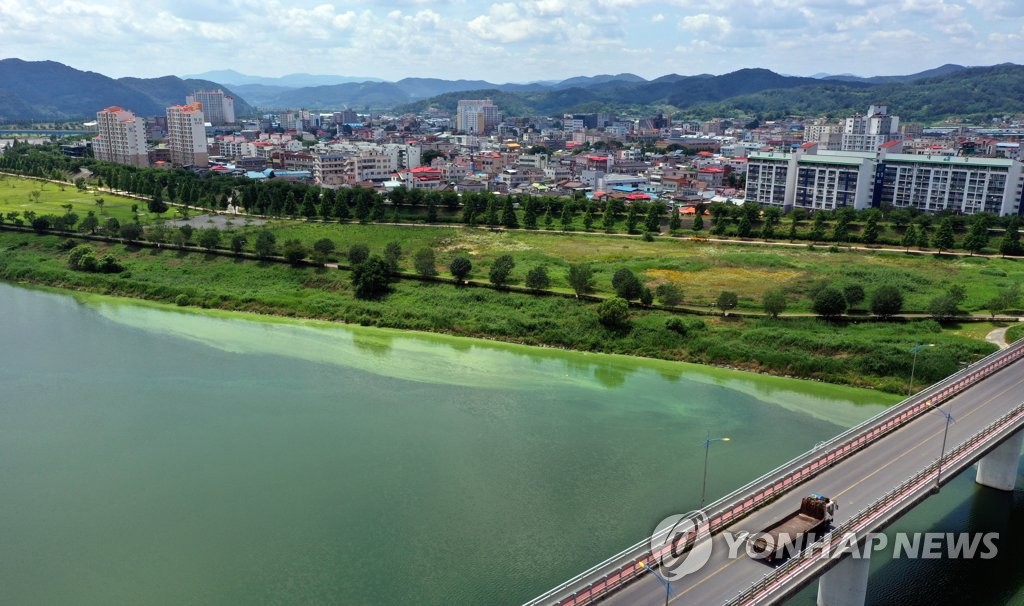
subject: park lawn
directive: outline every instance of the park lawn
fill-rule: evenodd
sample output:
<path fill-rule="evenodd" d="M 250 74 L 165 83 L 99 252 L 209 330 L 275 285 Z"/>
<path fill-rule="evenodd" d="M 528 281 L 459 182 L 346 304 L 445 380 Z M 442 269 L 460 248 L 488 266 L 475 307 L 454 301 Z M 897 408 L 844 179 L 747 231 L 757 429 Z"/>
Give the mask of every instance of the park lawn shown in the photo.
<path fill-rule="evenodd" d="M 1009 328 L 1006 334 L 1006 340 L 1009 344 L 1020 339 L 1024 338 L 1024 323 L 1019 323 L 1014 325 Z"/>
<path fill-rule="evenodd" d="M 98 274 L 69 270 L 60 237 L 0 231 L 0 279 L 203 307 L 349 322 L 375 326 L 428 331 L 588 351 L 625 354 L 730 366 L 771 373 L 881 389 L 895 393 L 904 391 L 911 361 L 908 348 L 924 339 L 937 345 L 920 354 L 916 371 L 923 384 L 939 379 L 994 350 L 993 345 L 944 329 L 934 321 L 835 324 L 812 318 L 781 319 L 693 318 L 652 310 L 633 310 L 629 327 L 611 330 L 598 321 L 597 304 L 566 297 L 541 296 L 410 280 L 397 281 L 391 293 L 379 301 L 354 299 L 348 271 L 241 260 L 223 256 L 150 249 L 117 244 L 91 243 L 99 257 L 112 254 L 126 269 L 121 274 Z M 670 329 L 668 319 L 682 320 Z"/>
<path fill-rule="evenodd" d="M 684 240 L 662 236 L 648 242 L 639 237 L 612 236 L 590 233 L 443 227 L 405 227 L 389 225 L 329 224 L 280 221 L 269 224 L 280 241 L 295 237 L 308 244 L 324 236 L 335 241 L 341 252 L 354 243 L 366 243 L 373 252 L 381 252 L 388 241 L 399 241 L 405 253 L 402 269 L 411 270 L 411 255 L 422 246 L 434 249 L 441 268 L 457 255 L 466 255 L 473 261 L 475 278 L 485 279 L 495 258 L 509 253 L 516 261 L 511 284 L 522 283 L 527 271 L 538 264 L 548 266 L 554 288 L 568 288 L 565 276 L 569 263 L 588 263 L 594 268 L 597 293 L 611 294 L 611 276 L 621 267 L 631 268 L 651 289 L 664 282 L 673 282 L 681 288 L 687 305 L 710 306 L 722 291 L 729 290 L 739 294 L 739 309 L 759 310 L 764 292 L 777 287 L 788 293 L 788 312 L 811 312 L 811 302 L 807 294 L 818 281 L 826 280 L 835 285 L 861 284 L 869 294 L 882 283 L 897 286 L 905 295 L 904 311 L 925 312 L 929 301 L 953 284 L 964 285 L 968 296 L 961 309 L 971 312 L 985 312 L 985 305 L 1000 289 L 1024 282 L 1024 262 L 1012 259 L 874 251 L 870 252 L 826 247 L 769 247 Z M 869 302 L 865 300 L 855 310 L 866 310 Z"/>
<path fill-rule="evenodd" d="M 116 217 L 120 223 L 133 220 L 132 205 L 138 205 L 140 222 L 152 221 L 156 216 L 147 212 L 146 202 L 106 192 L 80 191 L 72 184 L 61 184 L 4 175 L 0 175 L 0 213 L 33 211 L 38 215 L 63 215 L 67 212 L 63 205 L 70 204 L 80 220 L 92 211 L 103 220 L 107 217 Z M 34 191 L 39 191 L 39 202 L 33 202 L 29 195 Z M 102 210 L 96 203 L 96 198 L 101 198 L 105 201 Z"/>

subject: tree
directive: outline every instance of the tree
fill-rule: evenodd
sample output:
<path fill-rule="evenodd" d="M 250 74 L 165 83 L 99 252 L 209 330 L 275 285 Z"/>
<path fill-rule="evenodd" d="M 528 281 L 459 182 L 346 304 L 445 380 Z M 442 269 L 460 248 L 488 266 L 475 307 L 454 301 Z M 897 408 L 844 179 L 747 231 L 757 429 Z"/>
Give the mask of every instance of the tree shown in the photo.
<path fill-rule="evenodd" d="M 80 224 L 79 227 L 81 231 L 92 234 L 95 233 L 99 226 L 99 221 L 94 212 L 90 210 Z"/>
<path fill-rule="evenodd" d="M 120 222 L 114 217 L 108 217 L 104 224 L 104 229 L 108 235 L 118 235 L 120 231 Z"/>
<path fill-rule="evenodd" d="M 660 233 L 660 219 L 662 211 L 664 208 L 663 204 L 659 202 L 654 201 L 650 203 L 645 222 L 645 229 L 647 232 L 656 234 Z"/>
<path fill-rule="evenodd" d="M 703 230 L 704 226 L 704 222 L 702 217 L 702 213 L 697 212 L 695 215 L 694 221 L 691 228 L 693 232 L 699 232 Z"/>
<path fill-rule="evenodd" d="M 197 241 L 199 245 L 209 250 L 213 250 L 219 246 L 221 239 L 221 233 L 217 228 L 200 229 Z"/>
<path fill-rule="evenodd" d="M 669 223 L 669 232 L 674 233 L 679 231 L 681 227 L 681 220 L 680 215 L 677 208 L 673 206 L 670 214 Z"/>
<path fill-rule="evenodd" d="M 629 268 L 621 268 L 613 274 L 612 281 L 612 285 L 617 295 L 626 300 L 637 299 L 640 295 L 643 287 L 640 281 L 634 273 Z"/>
<path fill-rule="evenodd" d="M 630 204 L 627 213 L 626 223 L 627 233 L 635 233 L 639 218 L 636 204 Z"/>
<path fill-rule="evenodd" d="M 953 230 L 952 218 L 946 215 L 942 220 L 932 239 L 933 248 L 937 248 L 940 254 L 945 250 L 952 249 L 955 245 L 955 238 Z"/>
<path fill-rule="evenodd" d="M 157 192 L 147 203 L 148 211 L 159 215 L 167 211 L 169 207 L 163 200 L 161 195 Z"/>
<path fill-rule="evenodd" d="M 399 270 L 399 263 L 402 255 L 402 251 L 400 243 L 396 241 L 391 241 L 386 244 L 383 257 L 390 269 L 391 273 L 397 273 Z"/>
<path fill-rule="evenodd" d="M 593 290 L 593 270 L 589 265 L 583 264 L 570 264 L 567 275 L 567 280 L 577 297 L 581 295 L 589 293 Z"/>
<path fill-rule="evenodd" d="M 355 296 L 362 299 L 377 298 L 387 293 L 392 280 L 389 266 L 386 260 L 377 255 L 373 255 L 355 266 L 352 271 L 351 279 L 354 290 Z"/>
<path fill-rule="evenodd" d="M 977 220 L 972 223 L 970 230 L 962 243 L 962 247 L 973 255 L 980 252 L 988 245 L 989 237 L 988 226 L 985 221 Z"/>
<path fill-rule="evenodd" d="M 501 222 L 504 227 L 511 229 L 517 229 L 519 226 L 517 215 L 514 206 L 513 200 L 511 196 L 506 196 L 503 205 L 501 215 Z"/>
<path fill-rule="evenodd" d="M 550 285 L 551 281 L 545 266 L 541 265 L 533 268 L 528 271 L 526 276 L 525 283 L 527 287 L 533 290 L 542 290 L 547 289 Z"/>
<path fill-rule="evenodd" d="M 469 275 L 472 269 L 472 264 L 469 258 L 461 255 L 452 259 L 449 265 L 449 270 L 453 277 L 460 283 L 464 281 Z"/>
<path fill-rule="evenodd" d="M 859 284 L 849 284 L 843 287 L 843 294 L 848 304 L 849 308 L 855 307 L 865 299 L 866 294 L 863 287 Z"/>
<path fill-rule="evenodd" d="M 810 237 L 811 240 L 817 242 L 824 239 L 825 231 L 825 225 L 826 215 L 825 211 L 818 210 L 820 211 L 815 212 Z"/>
<path fill-rule="evenodd" d="M 848 303 L 840 290 L 830 286 L 821 289 L 814 298 L 812 305 L 812 309 L 817 314 L 829 318 L 838 317 L 847 311 Z"/>
<path fill-rule="evenodd" d="M 738 305 L 738 296 L 735 292 L 727 291 L 721 292 L 716 301 L 716 306 L 726 312 L 734 308 Z"/>
<path fill-rule="evenodd" d="M 646 306 L 650 306 L 654 300 L 654 296 L 652 292 L 647 286 L 642 287 L 639 299 L 642 305 Z"/>
<path fill-rule="evenodd" d="M 584 215 L 583 224 L 585 231 L 591 231 L 594 221 L 594 214 L 592 206 L 588 205 L 587 209 Z"/>
<path fill-rule="evenodd" d="M 766 292 L 763 297 L 763 306 L 766 313 L 773 318 L 776 318 L 786 309 L 787 303 L 785 292 L 781 289 L 773 289 Z"/>
<path fill-rule="evenodd" d="M 909 252 L 910 248 L 916 244 L 918 240 L 918 234 L 916 226 L 912 225 L 908 225 L 905 231 L 901 243 L 905 247 L 907 252 Z"/>
<path fill-rule="evenodd" d="M 679 305 L 683 299 L 682 291 L 675 283 L 667 282 L 657 286 L 655 290 L 655 296 L 661 305 L 670 307 Z"/>
<path fill-rule="evenodd" d="M 598 319 L 601 324 L 613 330 L 627 327 L 629 323 L 629 310 L 628 303 L 624 298 L 615 297 L 604 301 L 598 306 L 597 311 Z"/>
<path fill-rule="evenodd" d="M 573 215 L 572 206 L 572 202 L 568 201 L 564 201 L 562 205 L 561 222 L 562 229 L 569 232 L 572 228 Z"/>
<path fill-rule="evenodd" d="M 276 245 L 276 236 L 268 230 L 264 229 L 257 233 L 254 245 L 254 249 L 257 255 L 261 257 L 270 257 L 275 253 Z"/>
<path fill-rule="evenodd" d="M 429 277 L 437 274 L 436 265 L 436 259 L 434 251 L 430 248 L 422 248 L 415 253 L 414 258 L 414 266 L 415 270 L 420 276 Z"/>
<path fill-rule="evenodd" d="M 780 222 L 780 212 L 778 208 L 769 208 L 764 211 L 764 218 L 760 236 L 766 241 L 774 237 L 776 227 L 777 227 Z"/>
<path fill-rule="evenodd" d="M 438 208 L 436 203 L 433 197 L 428 197 L 427 202 L 427 206 L 426 221 L 429 223 L 436 223 L 438 220 Z"/>
<path fill-rule="evenodd" d="M 865 227 L 862 233 L 862 241 L 867 244 L 872 244 L 877 241 L 879 234 L 879 212 L 871 211 L 868 215 Z"/>
<path fill-rule="evenodd" d="M 119 231 L 121 238 L 133 242 L 140 240 L 143 233 L 143 227 L 137 222 L 133 221 L 127 223 L 120 227 Z"/>
<path fill-rule="evenodd" d="M 247 243 L 247 239 L 244 235 L 239 233 L 236 233 L 232 235 L 230 242 L 230 247 L 233 252 L 237 254 L 242 252 Z"/>
<path fill-rule="evenodd" d="M 746 238 L 750 236 L 752 231 L 752 224 L 750 220 L 746 214 L 742 214 L 744 215 L 741 217 L 737 227 L 737 235 L 743 238 Z"/>
<path fill-rule="evenodd" d="M 317 216 L 317 203 L 318 201 L 317 188 L 311 187 L 307 189 L 303 199 L 301 211 L 302 216 L 307 219 L 311 219 Z"/>
<path fill-rule="evenodd" d="M 347 255 L 349 265 L 354 266 L 366 261 L 369 257 L 369 249 L 367 245 L 363 244 L 354 244 L 349 247 Z"/>
<path fill-rule="evenodd" d="M 1021 292 L 1019 284 L 1014 284 L 1001 290 L 985 304 L 985 308 L 990 310 L 993 317 L 998 314 L 1007 310 L 1014 308 L 1019 304 Z"/>
<path fill-rule="evenodd" d="M 903 295 L 898 287 L 891 285 L 881 285 L 872 294 L 870 302 L 870 310 L 876 315 L 884 318 L 888 318 L 901 312 L 903 307 L 904 301 Z"/>
<path fill-rule="evenodd" d="M 297 239 L 289 239 L 284 242 L 283 249 L 283 254 L 287 261 L 294 265 L 299 265 L 306 258 L 308 251 L 306 247 Z"/>
<path fill-rule="evenodd" d="M 505 285 L 508 281 L 512 270 L 515 266 L 515 262 L 512 256 L 506 254 L 498 257 L 492 265 L 489 274 L 489 279 L 492 284 L 500 287 Z"/>
<path fill-rule="evenodd" d="M 336 249 L 334 241 L 328 238 L 322 238 L 313 243 L 314 258 L 321 264 L 327 262 Z"/>
<path fill-rule="evenodd" d="M 1004 235 L 1000 242 L 999 251 L 1002 256 L 1020 256 L 1024 251 L 1020 241 L 1019 226 L 1019 221 L 1017 217 L 1013 217 L 1008 222 L 1005 229 Z"/>

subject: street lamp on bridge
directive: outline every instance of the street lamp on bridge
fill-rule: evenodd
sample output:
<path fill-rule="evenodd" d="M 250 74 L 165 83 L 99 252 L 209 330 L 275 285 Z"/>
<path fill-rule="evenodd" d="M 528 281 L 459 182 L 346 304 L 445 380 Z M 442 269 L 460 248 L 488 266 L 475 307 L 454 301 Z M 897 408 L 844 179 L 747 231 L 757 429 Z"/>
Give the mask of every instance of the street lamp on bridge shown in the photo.
<path fill-rule="evenodd" d="M 955 422 L 955 420 L 949 412 L 943 410 L 939 407 L 928 403 L 928 406 L 945 416 L 946 420 L 938 465 L 935 491 L 938 492 L 941 487 L 941 475 L 944 458 L 944 453 L 947 439 L 949 424 Z"/>
<path fill-rule="evenodd" d="M 925 347 L 934 347 L 934 343 L 925 344 L 919 343 L 910 350 L 913 354 L 913 362 L 907 394 L 908 398 L 912 393 L 912 389 L 914 380 L 914 376 L 916 368 L 916 362 L 919 351 Z"/>
<path fill-rule="evenodd" d="M 649 566 L 644 561 L 640 561 L 637 565 L 653 574 L 664 586 L 666 590 L 665 599 L 665 606 L 668 606 L 672 592 L 670 582 L 655 570 Z"/>
<path fill-rule="evenodd" d="M 708 464 L 708 457 L 710 445 L 715 442 L 728 442 L 732 439 L 728 437 L 712 438 L 710 436 L 710 432 L 708 432 L 704 444 L 705 450 L 705 454 L 703 476 L 702 491 L 700 504 L 700 508 L 703 508 L 705 502 Z"/>

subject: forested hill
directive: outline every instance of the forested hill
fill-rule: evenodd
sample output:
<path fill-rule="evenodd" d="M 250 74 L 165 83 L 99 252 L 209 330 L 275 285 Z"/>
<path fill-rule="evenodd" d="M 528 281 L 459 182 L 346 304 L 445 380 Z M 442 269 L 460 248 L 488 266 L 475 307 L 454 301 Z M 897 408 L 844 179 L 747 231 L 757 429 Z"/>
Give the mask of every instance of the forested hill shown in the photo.
<path fill-rule="evenodd" d="M 718 76 L 667 76 L 645 83 L 614 83 L 582 89 L 519 93 L 490 90 L 446 94 L 400 108 L 417 112 L 430 106 L 453 111 L 458 99 L 488 96 L 508 115 L 518 116 L 534 114 L 550 115 L 584 111 L 660 110 L 700 118 L 743 115 L 769 119 L 793 115 L 823 115 L 842 116 L 864 111 L 873 102 L 884 100 L 905 120 L 930 122 L 952 117 L 981 121 L 994 117 L 1024 113 L 1024 65 L 1004 64 L 998 66 L 967 68 L 933 77 L 901 82 L 873 82 L 789 77 L 758 69 L 748 69 Z"/>
<path fill-rule="evenodd" d="M 235 96 L 236 115 L 243 116 L 251 114 L 253 110 L 245 101 L 220 84 L 204 80 L 184 79 L 173 76 L 158 78 L 129 78 L 113 79 L 98 73 L 78 70 L 53 61 L 25 61 L 18 59 L 2 59 L 0 63 L 0 124 L 14 122 L 40 122 L 93 119 L 98 111 L 113 105 L 122 106 L 140 116 L 164 116 L 167 106 L 184 103 L 186 95 L 198 90 L 219 88 Z"/>

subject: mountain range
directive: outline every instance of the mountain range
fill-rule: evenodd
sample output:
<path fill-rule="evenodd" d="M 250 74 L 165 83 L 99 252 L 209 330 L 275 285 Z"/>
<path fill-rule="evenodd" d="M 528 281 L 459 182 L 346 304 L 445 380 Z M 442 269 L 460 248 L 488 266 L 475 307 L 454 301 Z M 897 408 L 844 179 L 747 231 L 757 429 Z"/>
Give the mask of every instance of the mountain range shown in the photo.
<path fill-rule="evenodd" d="M 42 122 L 89 119 L 94 117 L 97 111 L 115 105 L 128 109 L 141 116 L 164 115 L 167 106 L 185 103 L 185 96 L 197 90 L 220 88 L 233 95 L 232 91 L 215 82 L 197 79 L 182 79 L 175 76 L 166 76 L 158 78 L 126 78 L 114 79 L 98 73 L 78 70 L 53 61 L 39 61 L 31 62 L 12 58 L 0 60 L 0 123 L 15 122 Z M 235 112 L 241 116 L 255 111 L 244 100 L 236 96 Z"/>
<path fill-rule="evenodd" d="M 719 116 L 755 116 L 765 120 L 792 115 L 844 115 L 863 110 L 873 102 L 885 99 L 904 120 L 936 120 L 951 116 L 984 118 L 1024 112 L 1024 66 L 1009 64 L 986 67 L 946 65 L 919 73 L 900 76 L 861 77 L 848 74 L 817 74 L 812 77 L 785 76 L 765 69 L 744 69 L 721 75 L 704 74 L 689 76 L 670 74 L 651 80 L 629 73 L 577 77 L 559 81 L 496 84 L 481 80 L 447 80 L 431 78 L 406 78 L 393 83 L 376 80 L 337 82 L 350 77 L 295 74 L 278 78 L 261 78 L 227 70 L 198 75 L 222 80 L 175 77 L 115 79 L 48 61 L 29 62 L 18 59 L 0 59 L 0 123 L 88 119 L 105 106 L 120 105 L 144 116 L 163 115 L 166 106 L 184 102 L 185 95 L 199 88 L 222 88 L 235 96 L 237 116 L 278 109 L 336 110 L 346 108 L 390 109 L 395 112 L 417 112 L 433 108 L 452 111 L 460 98 L 492 98 L 506 115 L 555 115 L 567 112 L 663 111 L 696 117 Z M 310 86 L 298 86 L 312 82 L 335 82 Z"/>

